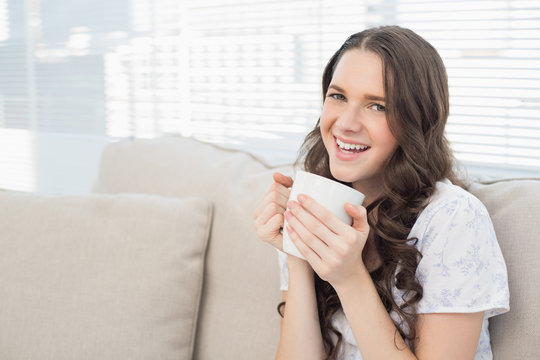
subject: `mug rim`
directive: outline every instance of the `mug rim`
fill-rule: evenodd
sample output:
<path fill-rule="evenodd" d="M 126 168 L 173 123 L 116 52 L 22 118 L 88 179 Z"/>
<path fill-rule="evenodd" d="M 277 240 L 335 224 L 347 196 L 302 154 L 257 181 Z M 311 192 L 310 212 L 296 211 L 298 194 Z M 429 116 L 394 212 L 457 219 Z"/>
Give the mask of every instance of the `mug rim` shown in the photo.
<path fill-rule="evenodd" d="M 338 181 L 333 180 L 320 175 L 303 170 L 297 170 L 296 172 L 295 179 L 296 181 L 296 175 L 298 175 L 298 173 L 302 173 L 306 174 L 311 175 L 329 182 L 333 185 L 336 185 L 343 188 L 352 190 L 353 191 L 360 194 L 365 197 L 365 194 L 356 189 L 351 186 L 346 185 Z"/>

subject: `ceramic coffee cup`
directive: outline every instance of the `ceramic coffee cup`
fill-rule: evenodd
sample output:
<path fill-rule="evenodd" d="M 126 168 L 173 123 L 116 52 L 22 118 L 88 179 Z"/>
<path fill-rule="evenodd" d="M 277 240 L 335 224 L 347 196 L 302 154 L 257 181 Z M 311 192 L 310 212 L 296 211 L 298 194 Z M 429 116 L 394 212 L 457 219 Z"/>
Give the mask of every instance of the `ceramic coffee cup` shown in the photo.
<path fill-rule="evenodd" d="M 365 196 L 360 192 L 352 188 L 337 182 L 318 175 L 298 170 L 288 199 L 297 201 L 298 194 L 305 194 L 312 198 L 318 203 L 327 209 L 342 221 L 348 224 L 352 224 L 352 218 L 346 213 L 345 206 L 346 202 L 356 205 L 361 205 Z M 287 221 L 285 221 L 283 232 L 283 250 L 287 253 L 305 259 L 300 253 L 290 238 L 287 232 Z"/>

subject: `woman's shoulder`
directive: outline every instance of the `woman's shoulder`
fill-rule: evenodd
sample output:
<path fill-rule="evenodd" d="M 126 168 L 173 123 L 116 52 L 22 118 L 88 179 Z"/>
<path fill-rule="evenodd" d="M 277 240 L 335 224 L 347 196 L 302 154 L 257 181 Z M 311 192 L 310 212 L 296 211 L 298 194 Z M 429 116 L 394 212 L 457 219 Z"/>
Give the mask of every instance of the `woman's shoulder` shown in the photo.
<path fill-rule="evenodd" d="M 461 237 L 473 237 L 477 235 L 481 232 L 488 232 L 490 237 L 494 237 L 493 226 L 487 210 L 481 201 L 469 192 L 445 179 L 436 183 L 436 188 L 427 205 L 419 216 L 411 231 L 410 236 L 416 238 L 419 242 L 418 246 L 427 245 L 422 243 L 428 239 L 433 238 L 435 234 L 445 234 L 445 237 L 453 235 Z"/>
<path fill-rule="evenodd" d="M 478 199 L 471 193 L 459 186 L 454 184 L 448 179 L 444 179 L 435 183 L 435 190 L 429 200 L 428 206 L 434 207 L 438 205 L 440 206 L 445 203 L 454 201 L 461 202 L 472 202 L 476 205 L 482 205 L 479 199 Z"/>
<path fill-rule="evenodd" d="M 428 204 L 427 205 L 420 215 L 419 220 L 424 219 L 424 221 L 429 221 L 435 216 L 441 216 L 447 218 L 450 216 L 465 216 L 470 218 L 472 215 L 480 213 L 487 215 L 487 210 L 481 201 L 468 191 L 454 184 L 447 179 L 436 182 L 435 190 L 431 197 L 428 200 Z"/>

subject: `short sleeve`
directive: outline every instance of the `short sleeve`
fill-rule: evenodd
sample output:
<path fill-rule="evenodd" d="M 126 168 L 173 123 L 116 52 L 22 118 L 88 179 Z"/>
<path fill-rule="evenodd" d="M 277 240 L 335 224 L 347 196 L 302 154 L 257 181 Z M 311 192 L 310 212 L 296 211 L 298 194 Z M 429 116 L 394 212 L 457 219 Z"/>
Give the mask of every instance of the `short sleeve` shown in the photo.
<path fill-rule="evenodd" d="M 278 260 L 280 275 L 280 290 L 282 291 L 286 291 L 288 290 L 288 286 L 289 272 L 287 262 L 287 253 L 283 252 L 278 249 L 276 249 L 278 256 Z"/>
<path fill-rule="evenodd" d="M 416 274 L 423 287 L 423 297 L 418 305 L 417 313 L 468 313 L 484 311 L 486 318 L 509 311 L 509 293 L 506 267 L 489 214 L 483 204 L 472 195 L 463 191 L 460 195 L 443 200 L 434 205 L 426 208 L 419 218 L 411 234 L 418 239 L 417 248 L 423 253 Z M 414 234 L 415 227 L 418 233 Z"/>

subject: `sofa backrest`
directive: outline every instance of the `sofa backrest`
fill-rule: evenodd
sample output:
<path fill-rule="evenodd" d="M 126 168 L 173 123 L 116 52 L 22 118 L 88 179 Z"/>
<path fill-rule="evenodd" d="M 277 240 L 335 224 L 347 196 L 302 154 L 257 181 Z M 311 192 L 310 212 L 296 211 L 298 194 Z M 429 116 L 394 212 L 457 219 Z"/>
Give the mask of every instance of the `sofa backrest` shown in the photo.
<path fill-rule="evenodd" d="M 468 190 L 484 203 L 492 219 L 499 243 L 507 265 L 510 294 L 510 312 L 495 317 L 490 319 L 490 334 L 494 359 L 540 359 L 540 347 L 538 343 L 540 339 L 540 287 L 538 283 L 540 271 L 540 179 L 517 179 L 513 180 L 502 180 L 484 184 L 474 183 Z"/>

